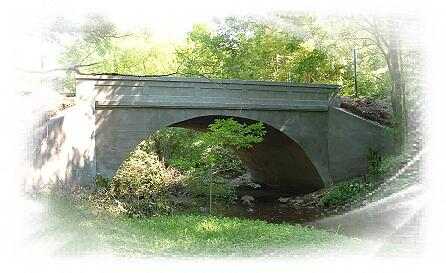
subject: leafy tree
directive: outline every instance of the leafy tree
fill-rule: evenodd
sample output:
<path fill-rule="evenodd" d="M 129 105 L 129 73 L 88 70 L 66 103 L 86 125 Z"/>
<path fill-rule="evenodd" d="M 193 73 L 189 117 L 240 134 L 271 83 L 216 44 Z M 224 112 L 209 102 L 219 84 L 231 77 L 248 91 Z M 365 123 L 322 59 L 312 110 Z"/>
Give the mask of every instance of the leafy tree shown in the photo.
<path fill-rule="evenodd" d="M 161 74 L 169 74 L 176 71 L 177 65 L 175 60 L 174 49 L 175 45 L 158 42 L 153 41 L 148 33 L 144 32 L 136 33 L 129 33 L 121 34 L 116 25 L 102 16 L 98 15 L 91 15 L 86 17 L 83 23 L 77 24 L 61 19 L 56 20 L 50 29 L 48 38 L 59 43 L 65 48 L 59 58 L 59 63 L 66 72 L 65 83 L 65 87 L 70 90 L 74 91 L 74 73 L 113 73 L 138 75 Z"/>
<path fill-rule="evenodd" d="M 86 17 L 83 23 L 79 24 L 61 18 L 57 18 L 50 27 L 46 36 L 48 40 L 56 43 L 63 47 L 64 49 L 58 58 L 59 68 L 52 70 L 60 70 L 65 71 L 64 84 L 64 88 L 74 92 L 74 75 L 82 70 L 88 72 L 94 71 L 93 69 L 101 60 L 105 56 L 112 45 L 112 40 L 122 37 L 118 33 L 117 27 L 113 23 L 102 16 L 95 14 L 91 14 Z"/>
<path fill-rule="evenodd" d="M 216 31 L 211 31 L 205 26 L 196 24 L 188 36 L 186 46 L 177 50 L 177 55 L 181 73 L 196 75 L 201 75 L 213 78 L 229 78 L 255 80 L 292 81 L 294 82 L 337 82 L 341 76 L 341 66 L 329 54 L 325 49 L 315 46 L 309 39 L 305 39 L 286 31 L 282 30 L 277 26 L 252 19 L 230 17 L 218 26 Z"/>
<path fill-rule="evenodd" d="M 165 75 L 175 73 L 177 66 L 174 54 L 175 48 L 175 44 L 169 44 L 153 41 L 149 35 L 139 33 L 135 33 L 131 37 L 117 40 L 113 42 L 107 54 L 103 57 L 101 61 L 94 69 L 96 71 L 102 73 L 112 73 L 136 75 Z"/>
<path fill-rule="evenodd" d="M 353 23 L 353 18 L 341 17 L 335 17 L 317 18 L 313 16 L 298 14 L 290 12 L 286 13 L 279 13 L 275 15 L 276 20 L 281 27 L 287 31 L 304 38 L 309 43 L 313 44 L 318 48 L 322 48 L 330 59 L 339 66 L 340 77 L 336 83 L 341 85 L 343 95 L 354 96 L 353 88 L 354 84 L 353 71 L 352 52 L 353 48 L 358 49 L 358 87 L 360 96 L 383 99 L 388 95 L 390 88 L 390 84 L 386 64 L 376 46 L 359 34 Z"/>
<path fill-rule="evenodd" d="M 216 119 L 213 123 L 209 125 L 209 131 L 206 132 L 200 135 L 199 140 L 203 143 L 205 148 L 202 154 L 202 160 L 205 160 L 208 169 L 214 173 L 218 173 L 226 170 L 220 168 L 220 162 L 222 162 L 226 156 L 225 152 L 229 149 L 236 151 L 250 148 L 254 145 L 263 141 L 263 138 L 266 133 L 263 123 L 259 122 L 248 125 L 240 123 L 232 118 L 226 119 Z"/>
<path fill-rule="evenodd" d="M 190 173 L 199 169 L 203 170 L 207 170 L 215 175 L 233 174 L 239 175 L 242 170 L 241 162 L 236 155 L 237 151 L 250 148 L 254 145 L 261 142 L 266 132 L 264 125 L 259 122 L 251 124 L 247 124 L 241 123 L 232 118 L 227 118 L 223 119 L 217 119 L 209 125 L 207 132 L 199 132 L 181 128 L 168 128 L 161 130 L 155 135 L 150 137 L 155 144 L 151 146 L 147 146 L 149 150 L 154 147 L 160 159 L 168 165 L 173 166 L 186 173 Z"/>
<path fill-rule="evenodd" d="M 220 79 L 232 79 L 335 83 L 341 85 L 343 95 L 353 95 L 352 49 L 358 48 L 358 87 L 360 96 L 390 101 L 393 109 L 398 143 L 404 143 L 404 137 L 407 131 L 407 89 L 410 84 L 411 98 L 420 98 L 416 94 L 419 87 L 416 75 L 420 70 L 414 59 L 419 59 L 417 50 L 408 49 L 399 34 L 406 22 L 387 18 L 369 17 L 339 17 L 324 19 L 319 19 L 313 16 L 291 13 L 279 13 L 268 19 L 236 17 L 229 17 L 217 23 L 214 30 L 205 25 L 195 25 L 182 46 L 155 42 L 145 33 L 120 34 L 115 25 L 101 16 L 94 15 L 87 17 L 84 23 L 77 25 L 58 18 L 52 27 L 48 39 L 60 42 L 63 35 L 72 37 L 69 43 L 64 43 L 65 50 L 60 59 L 60 63 L 66 72 L 66 87 L 74 90 L 73 74 L 80 71 L 87 73 L 112 73 L 142 75 L 172 75 L 201 76 Z"/>
<path fill-rule="evenodd" d="M 234 151 L 248 149 L 261 142 L 266 132 L 264 125 L 260 122 L 254 123 L 249 125 L 240 123 L 232 118 L 226 119 L 216 119 L 213 123 L 208 126 L 208 131 L 201 134 L 198 138 L 198 142 L 202 144 L 202 150 L 200 159 L 202 162 L 201 167 L 195 170 L 191 177 L 190 186 L 196 189 L 194 193 L 203 195 L 205 192 L 209 199 L 209 211 L 212 212 L 213 197 L 224 200 L 227 203 L 231 203 L 234 196 L 234 188 L 230 185 L 221 177 L 226 173 L 230 173 L 239 166 L 233 164 L 234 161 L 230 161 L 231 157 L 234 157 Z"/>
<path fill-rule="evenodd" d="M 406 89 L 408 77 L 414 76 L 414 71 L 419 71 L 420 64 L 412 61 L 416 59 L 413 52 L 418 50 L 414 48 L 410 49 L 407 45 L 407 39 L 403 38 L 402 34 L 413 22 L 407 19 L 391 17 L 355 17 L 343 18 L 344 23 L 344 27 L 340 37 L 346 37 L 352 41 L 352 45 L 356 47 L 363 47 L 359 50 L 364 52 L 364 57 L 369 64 L 377 69 L 366 71 L 365 75 L 360 75 L 360 81 L 367 80 L 374 76 L 377 82 L 376 86 L 382 90 L 382 97 L 390 97 L 390 101 L 392 106 L 395 126 L 397 134 L 395 140 L 399 147 L 404 145 L 407 132 L 407 96 Z M 375 93 L 364 89 L 365 94 Z M 407 62 L 412 60 L 410 66 Z"/>

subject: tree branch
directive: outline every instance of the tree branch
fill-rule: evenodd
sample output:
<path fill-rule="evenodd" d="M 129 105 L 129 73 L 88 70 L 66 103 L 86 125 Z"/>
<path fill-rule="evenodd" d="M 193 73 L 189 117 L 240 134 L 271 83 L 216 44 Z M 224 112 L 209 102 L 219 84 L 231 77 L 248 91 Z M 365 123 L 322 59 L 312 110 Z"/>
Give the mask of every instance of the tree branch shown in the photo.
<path fill-rule="evenodd" d="M 133 36 L 133 34 L 131 33 L 127 33 L 129 34 L 117 35 L 107 35 L 104 37 L 119 39 L 119 38 L 123 38 Z"/>
<path fill-rule="evenodd" d="M 83 67 L 88 67 L 96 65 L 100 63 L 101 62 L 94 62 L 96 63 L 82 64 L 77 64 L 72 66 L 66 67 L 57 68 L 46 70 L 26 70 L 20 69 L 23 71 L 29 73 L 43 74 L 60 71 L 71 71 L 75 72 L 79 74 L 84 74 L 80 72 L 79 69 Z"/>

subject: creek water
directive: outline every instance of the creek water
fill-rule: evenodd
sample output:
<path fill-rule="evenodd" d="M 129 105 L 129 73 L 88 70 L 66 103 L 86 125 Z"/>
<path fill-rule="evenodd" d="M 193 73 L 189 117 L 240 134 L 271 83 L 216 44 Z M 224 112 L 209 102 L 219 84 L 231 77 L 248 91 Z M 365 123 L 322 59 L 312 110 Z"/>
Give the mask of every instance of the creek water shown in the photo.
<path fill-rule="evenodd" d="M 318 208 L 314 207 L 293 208 L 278 202 L 258 202 L 255 206 L 251 208 L 247 208 L 241 205 L 227 210 L 223 212 L 226 216 L 230 216 L 251 219 L 257 219 L 262 220 L 273 223 L 297 223 L 302 224 L 313 221 L 320 218 L 323 212 Z"/>
<path fill-rule="evenodd" d="M 296 198 L 296 195 L 287 194 L 283 192 L 260 188 L 248 191 L 244 190 L 237 191 L 238 199 L 232 206 L 226 207 L 217 207 L 214 212 L 219 215 L 224 216 L 263 220 L 272 223 L 283 223 L 302 224 L 314 221 L 322 217 L 325 213 L 324 209 L 316 204 L 318 199 L 308 200 L 299 205 L 293 205 L 288 202 L 282 202 L 278 199 L 285 198 Z M 255 199 L 251 201 L 248 204 L 242 200 L 247 193 Z M 303 198 L 303 196 L 299 196 L 299 198 Z"/>

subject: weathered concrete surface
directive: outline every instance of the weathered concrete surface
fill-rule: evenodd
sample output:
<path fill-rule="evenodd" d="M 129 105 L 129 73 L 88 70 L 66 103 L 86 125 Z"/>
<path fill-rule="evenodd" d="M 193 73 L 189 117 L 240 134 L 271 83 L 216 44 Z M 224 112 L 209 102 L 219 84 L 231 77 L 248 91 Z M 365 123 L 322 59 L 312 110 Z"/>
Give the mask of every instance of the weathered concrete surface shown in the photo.
<path fill-rule="evenodd" d="M 31 166 L 27 167 L 27 174 L 24 182 L 25 190 L 30 191 L 39 189 L 57 183 L 69 182 L 71 184 L 91 183 L 94 179 L 95 175 L 94 152 L 94 121 L 85 112 L 84 108 L 76 106 L 67 110 L 43 123 L 40 127 L 35 128 L 32 137 L 32 141 L 36 142 L 35 148 L 32 152 Z"/>
<path fill-rule="evenodd" d="M 211 81 L 199 79 L 155 78 L 103 76 L 97 77 L 78 76 L 76 85 L 78 104 L 75 109 L 64 116 L 55 118 L 50 127 L 46 142 L 41 153 L 43 160 L 41 166 L 35 166 L 46 171 L 45 178 L 56 172 L 56 178 L 81 183 L 91 183 L 96 175 L 112 176 L 136 145 L 151 134 L 166 126 L 178 126 L 199 128 L 207 125 L 216 117 L 233 117 L 247 121 L 261 121 L 268 126 L 268 134 L 263 143 L 240 155 L 253 172 L 255 179 L 279 187 L 285 187 L 293 191 L 309 192 L 344 178 L 365 173 L 367 166 L 367 155 L 370 148 L 384 151 L 385 147 L 379 143 L 390 143 L 382 127 L 330 106 L 330 96 L 338 90 L 336 85 L 300 85 L 285 83 L 242 81 Z M 58 166 L 49 167 L 50 162 L 58 162 Z"/>
<path fill-rule="evenodd" d="M 380 154 L 384 154 L 392 150 L 392 137 L 388 128 L 382 126 L 374 122 L 369 121 L 348 112 L 340 108 L 334 107 L 330 107 L 329 112 L 329 122 L 328 120 L 329 132 L 328 136 L 329 170 L 330 174 L 333 181 L 338 181 L 347 178 L 362 175 L 367 173 L 367 156 L 370 150 L 376 151 Z"/>

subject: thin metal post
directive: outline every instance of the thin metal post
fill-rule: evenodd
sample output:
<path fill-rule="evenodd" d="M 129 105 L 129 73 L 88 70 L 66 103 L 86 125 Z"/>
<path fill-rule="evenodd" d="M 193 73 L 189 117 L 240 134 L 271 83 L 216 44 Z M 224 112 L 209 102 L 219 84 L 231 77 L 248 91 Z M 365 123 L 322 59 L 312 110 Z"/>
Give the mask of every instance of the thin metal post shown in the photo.
<path fill-rule="evenodd" d="M 354 73 L 354 91 L 355 97 L 358 97 L 357 79 L 357 59 L 356 48 L 354 48 L 353 51 L 353 57 Z"/>

